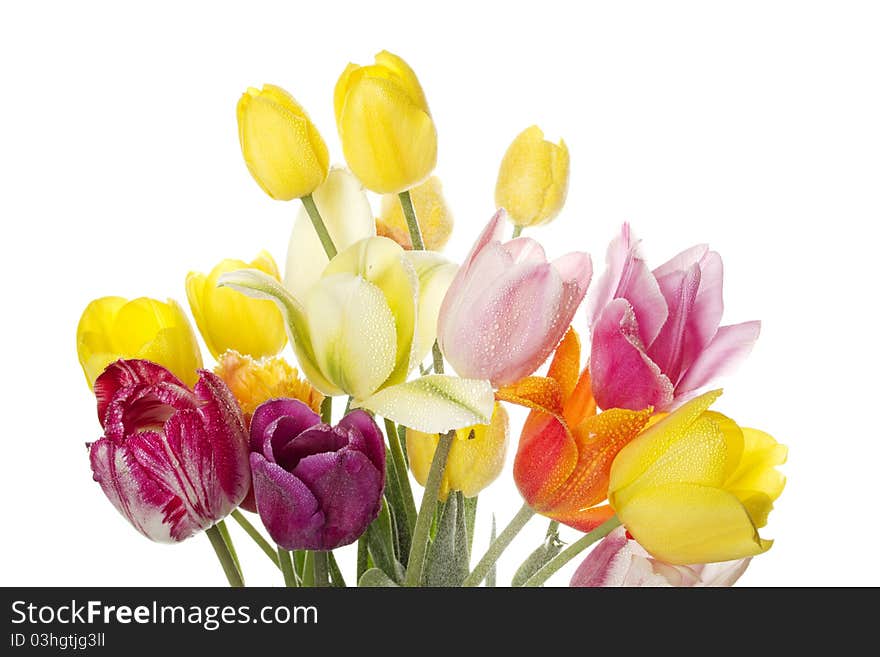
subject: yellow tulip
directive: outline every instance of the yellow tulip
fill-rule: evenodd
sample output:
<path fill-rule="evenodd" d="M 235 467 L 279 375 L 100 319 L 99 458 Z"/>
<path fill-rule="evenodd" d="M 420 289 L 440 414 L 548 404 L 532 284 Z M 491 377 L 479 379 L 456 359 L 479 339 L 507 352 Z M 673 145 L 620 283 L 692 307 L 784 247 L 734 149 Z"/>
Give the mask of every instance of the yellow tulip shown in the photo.
<path fill-rule="evenodd" d="M 772 505 L 784 488 L 786 478 L 774 468 L 786 461 L 787 449 L 764 432 L 739 426 L 727 416 L 707 410 L 722 391 L 713 391 L 696 398 L 650 425 L 641 435 L 621 450 L 612 466 L 607 497 L 621 521 L 637 541 L 656 558 L 677 565 L 726 561 L 761 554 L 771 547 L 772 542 L 759 537 L 758 529 L 765 526 Z"/>
<path fill-rule="evenodd" d="M 282 357 L 273 357 L 256 360 L 231 350 L 221 354 L 214 371 L 227 385 L 237 400 L 248 423 L 256 408 L 264 402 L 274 398 L 288 398 L 297 399 L 308 405 L 314 412 L 319 413 L 324 396 L 306 381 L 300 378 L 297 370 L 290 366 Z"/>
<path fill-rule="evenodd" d="M 232 290 L 218 287 L 217 282 L 221 275 L 228 272 L 249 268 L 264 272 L 277 280 L 279 276 L 276 264 L 269 253 L 263 251 L 250 263 L 234 259 L 224 259 L 207 274 L 191 272 L 186 277 L 186 290 L 191 310 L 199 330 L 211 354 L 217 359 L 224 352 L 230 349 L 255 358 L 275 355 L 283 349 L 287 341 L 284 318 L 272 301 L 248 298 Z"/>
<path fill-rule="evenodd" d="M 444 198 L 440 181 L 436 176 L 431 176 L 425 182 L 411 189 L 411 196 L 426 250 L 440 251 L 451 237 L 453 218 Z M 407 225 L 398 196 L 394 194 L 387 194 L 382 196 L 380 215 L 376 222 L 377 233 L 393 239 L 406 249 L 412 249 L 412 243 Z"/>
<path fill-rule="evenodd" d="M 326 178 L 329 167 L 329 154 L 326 144 L 304 110 L 290 94 L 280 87 L 267 84 L 261 89 L 248 88 L 239 101 L 237 111 L 240 145 L 247 166 L 254 179 L 271 198 L 278 200 L 290 200 L 311 194 Z"/>
<path fill-rule="evenodd" d="M 496 402 L 489 425 L 476 425 L 456 430 L 456 434 L 451 446 L 439 493 L 439 500 L 446 500 L 450 491 L 458 490 L 468 497 L 476 496 L 499 476 L 503 468 L 509 433 L 508 414 L 500 404 Z M 426 483 L 432 460 L 439 441 L 439 434 L 429 434 L 407 429 L 406 438 L 407 454 L 414 477 L 422 486 Z"/>
<path fill-rule="evenodd" d="M 520 227 L 534 226 L 549 222 L 558 215 L 566 199 L 569 175 L 569 152 L 563 140 L 557 145 L 545 140 L 541 129 L 532 125 L 517 136 L 507 150 L 501 163 L 495 191 L 496 206 L 505 209 L 513 224 Z"/>
<path fill-rule="evenodd" d="M 364 66 L 349 64 L 339 78 L 334 93 L 334 107 L 337 126 L 345 157 L 352 171 L 368 189 L 380 193 L 398 193 L 413 187 L 427 178 L 436 164 L 437 150 L 437 134 L 424 93 L 414 72 L 403 59 L 383 50 L 375 56 L 375 64 Z"/>
<path fill-rule="evenodd" d="M 144 359 L 158 363 L 169 370 L 190 387 L 198 380 L 196 370 L 202 367 L 202 359 L 195 335 L 181 307 L 171 299 L 166 303 L 143 297 L 130 301 L 120 297 L 103 297 L 90 302 L 83 312 L 77 328 L 77 351 L 79 360 L 90 388 L 107 365 L 119 359 Z"/>

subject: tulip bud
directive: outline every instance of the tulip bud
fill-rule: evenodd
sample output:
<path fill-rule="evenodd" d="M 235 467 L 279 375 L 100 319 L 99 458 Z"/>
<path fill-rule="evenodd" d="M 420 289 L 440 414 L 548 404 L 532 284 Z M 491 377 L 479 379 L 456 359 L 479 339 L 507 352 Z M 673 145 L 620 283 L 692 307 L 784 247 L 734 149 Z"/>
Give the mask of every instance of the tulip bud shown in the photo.
<path fill-rule="evenodd" d="M 90 388 L 109 363 L 121 359 L 144 359 L 162 365 L 188 385 L 193 385 L 198 378 L 196 372 L 202 365 L 202 359 L 195 335 L 187 318 L 180 306 L 173 299 L 165 302 L 143 297 L 130 301 L 120 297 L 103 297 L 90 302 L 82 314 L 77 329 L 77 354 Z"/>
<path fill-rule="evenodd" d="M 436 176 L 432 176 L 423 183 L 410 190 L 412 200 L 426 250 L 441 251 L 448 241 L 453 227 L 453 218 L 444 198 L 440 181 Z M 380 216 L 376 222 L 377 234 L 393 239 L 409 251 L 413 248 L 411 238 L 398 196 L 394 194 L 387 194 L 382 196 Z"/>
<path fill-rule="evenodd" d="M 289 93 L 277 86 L 267 84 L 260 90 L 251 87 L 242 95 L 237 107 L 240 145 L 248 170 L 259 185 L 272 198 L 278 200 L 292 200 L 312 193 L 326 178 L 329 166 L 329 152 L 320 134 L 304 110 Z"/>
<path fill-rule="evenodd" d="M 330 550 L 355 542 L 380 512 L 385 478 L 385 451 L 382 433 L 370 415 L 360 409 L 349 413 L 334 428 L 322 423 L 320 417 L 299 400 L 276 399 L 259 406 L 252 419 L 250 432 L 251 462 L 257 511 L 272 539 L 284 549 Z"/>
<path fill-rule="evenodd" d="M 476 496 L 499 476 L 503 468 L 508 440 L 509 428 L 508 414 L 501 404 L 496 403 L 489 425 L 475 425 L 457 430 L 448 457 L 438 496 L 441 501 L 445 500 L 451 490 L 458 490 L 468 497 Z M 406 435 L 407 454 L 414 477 L 422 486 L 426 484 L 430 468 L 439 440 L 439 435 L 422 433 L 408 428 Z"/>
<path fill-rule="evenodd" d="M 651 425 L 618 453 L 610 472 L 608 499 L 619 519 L 639 544 L 655 558 L 674 565 L 728 561 L 761 554 L 769 549 L 773 542 L 759 537 L 758 530 L 765 526 L 773 504 L 784 488 L 786 478 L 774 468 L 785 461 L 788 450 L 763 431 L 741 427 L 728 417 L 707 409 L 722 392 L 715 390 L 695 398 Z"/>
<path fill-rule="evenodd" d="M 496 186 L 495 197 L 496 207 L 505 209 L 514 225 L 521 227 L 534 226 L 549 222 L 558 215 L 566 199 L 569 175 L 569 152 L 563 140 L 557 145 L 543 139 L 543 131 L 536 126 L 531 126 L 518 135 L 508 148 L 501 163 Z"/>
<path fill-rule="evenodd" d="M 258 269 L 278 279 L 279 275 L 276 264 L 269 253 L 263 251 L 250 263 L 233 259 L 226 259 L 217 264 L 208 275 L 192 272 L 187 275 L 186 282 L 187 297 L 198 328 L 212 356 L 217 359 L 228 349 L 256 358 L 275 355 L 283 349 L 287 341 L 285 324 L 280 311 L 272 301 L 248 298 L 234 291 L 216 286 L 218 279 L 223 273 L 246 268 Z"/>
<path fill-rule="evenodd" d="M 117 510 L 143 535 L 158 542 L 179 542 L 216 523 L 238 506 L 250 488 L 251 474 L 248 465 L 247 435 L 240 410 L 229 390 L 216 375 L 202 369 L 193 390 L 188 388 L 165 368 L 146 360 L 120 360 L 107 367 L 95 383 L 99 417 L 104 428 L 104 436 L 90 445 L 90 462 L 94 477 Z"/>
<path fill-rule="evenodd" d="M 366 66 L 349 64 L 338 80 L 334 94 L 334 106 L 337 126 L 345 157 L 351 170 L 367 188 L 378 193 L 398 193 L 413 187 L 427 178 L 436 164 L 437 150 L 437 134 L 424 93 L 414 72 L 403 59 L 383 50 L 375 56 L 375 64 Z"/>

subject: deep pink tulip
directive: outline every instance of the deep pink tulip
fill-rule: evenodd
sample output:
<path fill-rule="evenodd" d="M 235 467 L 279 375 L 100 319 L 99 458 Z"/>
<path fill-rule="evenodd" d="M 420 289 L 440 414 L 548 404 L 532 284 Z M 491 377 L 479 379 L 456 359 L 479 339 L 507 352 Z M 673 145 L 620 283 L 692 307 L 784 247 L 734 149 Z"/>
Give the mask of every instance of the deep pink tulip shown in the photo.
<path fill-rule="evenodd" d="M 90 445 L 90 461 L 94 477 L 112 503 L 135 528 L 150 539 L 162 542 L 181 541 L 212 525 L 235 509 L 249 490 L 251 478 L 248 463 L 247 435 L 240 409 L 229 389 L 217 376 L 206 370 L 199 370 L 199 379 L 192 391 L 165 368 L 146 360 L 120 360 L 108 366 L 95 382 L 99 418 L 104 426 L 104 436 Z"/>
<path fill-rule="evenodd" d="M 590 365 L 594 395 L 600 408 L 642 409 L 651 406 L 658 410 L 666 410 L 682 401 L 716 377 L 729 371 L 750 352 L 760 332 L 760 322 L 754 321 L 719 327 L 723 311 L 722 290 L 723 269 L 720 255 L 703 244 L 691 247 L 651 272 L 638 252 L 638 242 L 633 239 L 628 225 L 624 224 L 621 235 L 612 241 L 607 251 L 607 268 L 592 291 L 587 308 L 592 333 Z"/>
<path fill-rule="evenodd" d="M 351 411 L 334 428 L 322 423 L 320 417 L 301 401 L 293 399 L 276 399 L 265 402 L 256 409 L 250 427 L 251 466 L 257 511 L 273 540 L 284 549 L 331 550 L 356 541 L 379 514 L 385 478 L 385 451 L 382 433 L 371 416 L 362 410 Z"/>
<path fill-rule="evenodd" d="M 676 566 L 662 562 L 650 556 L 636 541 L 627 538 L 625 528 L 618 527 L 601 541 L 588 555 L 575 572 L 570 583 L 570 587 L 728 587 L 733 585 L 745 571 L 749 563 L 749 558 L 719 563 Z"/>
<path fill-rule="evenodd" d="M 507 224 L 503 210 L 499 210 L 481 234 L 453 281 L 442 304 L 438 324 L 439 347 L 460 377 L 489 380 L 496 387 L 514 383 L 531 374 L 544 362 L 562 338 L 585 294 L 592 275 L 592 265 L 588 253 L 572 252 L 549 263 L 540 244 L 531 238 L 518 238 L 502 243 L 501 236 Z"/>

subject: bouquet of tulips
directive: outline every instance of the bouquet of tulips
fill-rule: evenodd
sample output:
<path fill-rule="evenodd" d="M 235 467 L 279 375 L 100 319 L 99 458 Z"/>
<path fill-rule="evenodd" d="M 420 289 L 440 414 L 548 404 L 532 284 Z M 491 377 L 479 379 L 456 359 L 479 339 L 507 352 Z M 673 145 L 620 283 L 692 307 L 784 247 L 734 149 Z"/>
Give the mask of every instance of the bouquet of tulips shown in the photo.
<path fill-rule="evenodd" d="M 590 255 L 576 251 L 549 261 L 539 242 L 521 232 L 553 221 L 565 203 L 570 159 L 565 143 L 551 144 L 535 126 L 516 136 L 502 160 L 495 193 L 497 209 L 460 265 L 440 254 L 453 229 L 451 215 L 436 176 L 437 131 L 423 89 L 406 61 L 382 51 L 369 66 L 347 65 L 334 88 L 335 119 L 348 169 L 331 167 L 328 148 L 304 109 L 282 88 L 247 89 L 237 107 L 241 151 L 251 176 L 272 199 L 303 203 L 292 229 L 284 277 L 266 251 L 251 262 L 223 259 L 208 273 L 189 273 L 185 285 L 189 308 L 216 366 L 205 369 L 195 334 L 180 304 L 145 298 L 102 297 L 87 305 L 77 329 L 78 358 L 95 395 L 103 436 L 88 445 L 93 477 L 118 511 L 146 538 L 177 543 L 205 531 L 232 586 L 243 585 L 242 570 L 224 520 L 229 515 L 258 543 L 289 586 L 494 586 L 496 561 L 535 513 L 551 519 L 545 540 L 523 563 L 510 584 L 535 587 L 598 541 L 570 580 L 573 586 L 729 586 L 772 543 L 758 535 L 784 485 L 785 447 L 763 431 L 742 426 L 712 407 L 722 393 L 709 385 L 749 352 L 760 333 L 758 321 L 722 326 L 722 260 L 705 245 L 693 246 L 651 270 L 627 224 L 608 246 L 604 272 L 594 282 Z M 471 555 L 478 494 L 502 473 L 511 426 L 505 405 L 523 405 L 530 412 L 520 432 L 512 473 L 524 504 L 482 555 Z M 332 551 L 357 542 L 357 572 L 344 575 Z M 584 534 L 564 549 L 557 531 L 560 522 Z M 376 220 L 366 190 L 382 195 Z M 289 340 L 298 368 L 279 355 Z M 585 319 L 586 344 L 573 327 Z"/>

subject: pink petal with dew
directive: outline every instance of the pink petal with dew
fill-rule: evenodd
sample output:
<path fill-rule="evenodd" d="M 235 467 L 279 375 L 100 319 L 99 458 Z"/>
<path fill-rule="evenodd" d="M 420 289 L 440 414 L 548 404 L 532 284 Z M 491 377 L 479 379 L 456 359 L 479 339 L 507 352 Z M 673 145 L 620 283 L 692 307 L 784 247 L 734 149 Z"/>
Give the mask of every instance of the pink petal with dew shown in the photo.
<path fill-rule="evenodd" d="M 599 407 L 603 409 L 620 408 L 639 410 L 652 406 L 659 410 L 670 404 L 673 398 L 673 388 L 667 377 L 662 374 L 658 366 L 648 357 L 640 340 L 637 322 L 631 306 L 625 299 L 616 299 L 607 305 L 594 328 L 591 346 L 590 369 L 593 393 Z"/>
<path fill-rule="evenodd" d="M 627 544 L 626 531 L 624 527 L 618 527 L 605 537 L 587 556 L 574 573 L 569 584 L 570 587 L 592 587 L 621 586 L 629 564 L 629 554 L 620 552 L 625 551 Z"/>
<path fill-rule="evenodd" d="M 502 244 L 502 248 L 508 253 L 514 263 L 524 263 L 529 262 L 535 264 L 541 264 L 547 262 L 546 254 L 542 246 L 536 240 L 526 237 L 519 237 Z"/>
<path fill-rule="evenodd" d="M 698 244 L 683 251 L 670 259 L 665 263 L 654 269 L 653 274 L 658 278 L 677 271 L 685 271 L 695 264 L 701 263 L 708 252 L 708 244 Z"/>
<path fill-rule="evenodd" d="M 699 288 L 694 304 L 688 319 L 687 329 L 688 339 L 684 344 L 681 365 L 681 373 L 685 372 L 695 361 L 716 334 L 722 318 L 723 310 L 723 265 L 720 255 L 714 251 L 707 251 L 699 262 L 701 274 Z"/>
<path fill-rule="evenodd" d="M 455 299 L 461 296 L 462 290 L 470 274 L 471 267 L 479 255 L 487 245 L 493 242 L 499 243 L 504 233 L 506 214 L 503 209 L 497 211 L 489 221 L 460 267 L 447 292 L 446 299 Z M 447 301 L 444 301 L 444 309 Z M 443 313 L 441 309 L 441 318 Z"/>
<path fill-rule="evenodd" d="M 738 324 L 720 327 L 712 340 L 687 370 L 676 388 L 676 395 L 682 395 L 701 388 L 717 377 L 730 372 L 749 354 L 759 336 L 761 325 L 760 321 L 751 321 Z"/>
<path fill-rule="evenodd" d="M 646 344 L 653 342 L 667 319 L 668 312 L 666 302 L 653 275 L 639 254 L 637 247 L 638 243 L 631 235 L 629 224 L 624 224 L 621 233 L 609 246 L 606 257 L 606 270 L 589 295 L 587 302 L 587 315 L 589 326 L 593 326 L 606 305 L 616 298 L 625 298 L 630 302 L 640 327 L 642 340 Z"/>
<path fill-rule="evenodd" d="M 658 283 L 666 301 L 669 312 L 668 318 L 655 341 L 648 345 L 647 350 L 653 360 L 674 385 L 680 378 L 682 360 L 685 346 L 691 337 L 688 332 L 689 322 L 700 284 L 701 272 L 698 264 L 694 264 L 687 270 L 673 272 L 658 279 Z"/>

